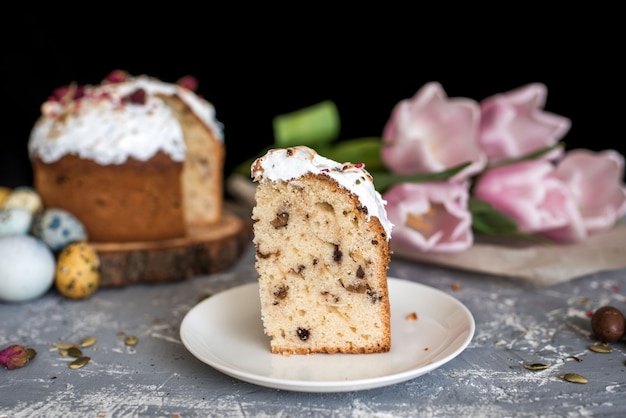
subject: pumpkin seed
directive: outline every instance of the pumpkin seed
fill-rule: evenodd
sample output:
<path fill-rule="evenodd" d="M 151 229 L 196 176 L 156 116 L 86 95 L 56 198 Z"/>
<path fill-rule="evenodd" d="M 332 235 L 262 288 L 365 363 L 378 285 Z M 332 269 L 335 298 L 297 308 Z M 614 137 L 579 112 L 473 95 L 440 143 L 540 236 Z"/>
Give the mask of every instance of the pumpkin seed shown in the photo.
<path fill-rule="evenodd" d="M 70 363 L 69 364 L 69 368 L 74 369 L 78 369 L 84 366 L 89 362 L 91 358 L 87 356 L 83 356 L 83 357 L 78 358 Z"/>
<path fill-rule="evenodd" d="M 588 379 L 585 377 L 579 374 L 575 373 L 567 373 L 558 377 L 562 379 L 569 382 L 583 384 L 588 383 Z"/>
<path fill-rule="evenodd" d="M 89 347 L 95 344 L 97 340 L 96 337 L 91 336 L 84 339 L 80 342 L 79 346 L 85 348 L 85 347 Z"/>
<path fill-rule="evenodd" d="M 590 350 L 599 353 L 610 353 L 613 351 L 611 347 L 607 344 L 596 344 L 588 347 Z"/>
<path fill-rule="evenodd" d="M 128 336 L 124 339 L 124 343 L 129 346 L 134 346 L 136 345 L 138 341 L 137 337 L 133 336 Z"/>
<path fill-rule="evenodd" d="M 83 353 L 82 352 L 79 348 L 75 347 L 72 347 L 67 350 L 67 355 L 77 358 L 83 357 Z"/>
<path fill-rule="evenodd" d="M 531 370 L 543 370 L 548 368 L 551 366 L 544 364 L 538 363 L 535 363 L 531 364 L 526 364 L 525 363 L 524 368 Z"/>
<path fill-rule="evenodd" d="M 56 343 L 55 346 L 58 349 L 62 350 L 66 350 L 72 347 L 73 347 L 77 346 L 75 344 L 65 343 Z"/>

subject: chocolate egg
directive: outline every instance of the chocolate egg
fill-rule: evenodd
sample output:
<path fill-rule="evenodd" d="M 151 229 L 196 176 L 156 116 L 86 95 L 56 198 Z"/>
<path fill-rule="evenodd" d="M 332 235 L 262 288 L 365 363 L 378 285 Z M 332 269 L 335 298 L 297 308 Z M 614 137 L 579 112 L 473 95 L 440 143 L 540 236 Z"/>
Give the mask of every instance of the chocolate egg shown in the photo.
<path fill-rule="evenodd" d="M 615 342 L 621 340 L 626 330 L 626 319 L 620 310 L 612 306 L 603 306 L 596 310 L 591 317 L 591 326 L 594 336 L 604 343 Z"/>

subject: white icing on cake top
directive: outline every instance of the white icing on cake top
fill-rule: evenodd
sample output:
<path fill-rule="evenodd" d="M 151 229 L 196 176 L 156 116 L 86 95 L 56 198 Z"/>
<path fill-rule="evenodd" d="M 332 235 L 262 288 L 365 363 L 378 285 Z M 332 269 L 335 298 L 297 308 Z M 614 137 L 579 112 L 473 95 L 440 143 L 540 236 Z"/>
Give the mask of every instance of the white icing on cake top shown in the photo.
<path fill-rule="evenodd" d="M 52 163 L 67 154 L 73 154 L 85 159 L 93 160 L 100 164 L 120 164 L 130 157 L 144 161 L 152 157 L 159 151 L 163 151 L 177 161 L 184 161 L 186 147 L 181 126 L 168 105 L 157 95 L 178 96 L 212 132 L 216 139 L 223 141 L 222 124 L 216 120 L 213 105 L 187 88 L 180 85 L 166 83 L 154 78 L 143 75 L 136 77 L 128 76 L 121 82 L 104 82 L 99 86 L 69 87 L 83 89 L 84 95 L 75 99 L 49 100 L 42 105 L 42 114 L 32 129 L 29 141 L 29 152 L 47 163 Z M 145 98 L 133 99 L 132 95 L 143 90 Z"/>
<path fill-rule="evenodd" d="M 340 163 L 319 155 L 316 151 L 305 146 L 297 146 L 295 147 L 269 150 L 265 155 L 257 159 L 251 166 L 251 174 L 254 181 L 260 182 L 264 180 L 277 181 L 285 181 L 302 176 L 308 173 L 328 175 L 343 187 L 358 197 L 362 205 L 367 208 L 367 217 L 374 216 L 378 218 L 386 232 L 388 241 L 391 236 L 392 224 L 387 217 L 385 206 L 386 202 L 374 187 L 372 177 L 362 164 Z"/>

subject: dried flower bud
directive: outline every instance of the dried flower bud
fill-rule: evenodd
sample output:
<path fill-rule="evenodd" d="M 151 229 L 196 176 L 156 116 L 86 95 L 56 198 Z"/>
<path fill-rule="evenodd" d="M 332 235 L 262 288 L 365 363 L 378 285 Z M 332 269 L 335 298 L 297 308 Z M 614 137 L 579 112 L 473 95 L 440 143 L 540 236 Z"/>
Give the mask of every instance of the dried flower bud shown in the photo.
<path fill-rule="evenodd" d="M 119 83 L 127 80 L 129 77 L 128 73 L 122 70 L 115 70 L 105 77 L 105 81 L 112 83 Z"/>
<path fill-rule="evenodd" d="M 147 95 L 145 90 L 140 88 L 134 91 L 126 96 L 123 97 L 124 102 L 136 104 L 140 104 L 142 105 L 146 103 L 146 99 Z"/>
<path fill-rule="evenodd" d="M 72 84 L 56 88 L 48 99 L 49 101 L 53 101 L 63 103 L 69 103 L 84 97 L 84 86 L 78 85 L 72 82 Z"/>
<path fill-rule="evenodd" d="M 190 75 L 188 75 L 181 78 L 177 81 L 177 84 L 186 88 L 192 91 L 196 91 L 198 87 L 198 82 L 196 78 Z"/>
<path fill-rule="evenodd" d="M 8 347 L 0 351 L 0 364 L 4 366 L 10 370 L 23 367 L 30 361 L 30 355 L 27 349 L 20 345 L 15 344 Z"/>

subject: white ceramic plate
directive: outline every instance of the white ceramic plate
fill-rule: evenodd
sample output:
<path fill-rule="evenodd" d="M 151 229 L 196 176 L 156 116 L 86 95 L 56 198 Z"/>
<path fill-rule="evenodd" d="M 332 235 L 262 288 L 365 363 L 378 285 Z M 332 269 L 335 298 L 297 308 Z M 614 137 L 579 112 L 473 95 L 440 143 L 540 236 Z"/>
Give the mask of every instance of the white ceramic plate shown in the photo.
<path fill-rule="evenodd" d="M 409 380 L 429 372 L 450 361 L 463 351 L 474 335 L 475 322 L 469 310 L 455 298 L 437 289 L 405 280 L 389 278 L 391 312 L 392 346 L 390 352 L 371 354 L 318 354 L 285 356 L 271 353 L 269 339 L 263 332 L 257 283 L 245 284 L 214 295 L 198 304 L 188 312 L 181 323 L 180 334 L 184 346 L 198 359 L 225 374 L 250 383 L 277 389 L 308 392 L 342 392 L 375 388 Z M 408 320 L 406 316 L 414 312 L 418 315 L 418 320 Z"/>

